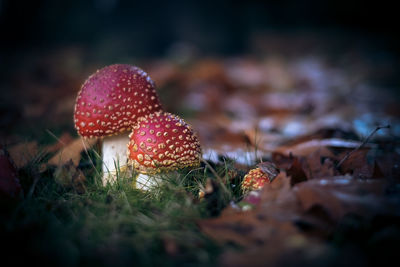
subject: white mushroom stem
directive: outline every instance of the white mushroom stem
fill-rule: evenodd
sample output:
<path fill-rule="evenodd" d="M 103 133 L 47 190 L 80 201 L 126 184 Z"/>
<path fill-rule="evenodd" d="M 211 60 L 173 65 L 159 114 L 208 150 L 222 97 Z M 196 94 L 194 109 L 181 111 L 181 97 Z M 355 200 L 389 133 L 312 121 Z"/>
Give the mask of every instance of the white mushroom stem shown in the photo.
<path fill-rule="evenodd" d="M 149 175 L 140 173 L 136 178 L 136 188 L 139 189 L 146 191 L 155 186 L 158 185 L 161 180 L 161 177 L 157 174 Z"/>
<path fill-rule="evenodd" d="M 167 172 L 152 174 L 147 174 L 139 173 L 137 177 L 136 178 L 136 183 L 135 185 L 137 189 L 141 189 L 142 190 L 147 191 L 154 187 L 158 186 L 166 179 L 168 179 L 168 176 L 171 175 L 179 176 L 179 173 L 176 171 L 172 171 L 165 173 Z"/>
<path fill-rule="evenodd" d="M 104 186 L 108 183 L 114 183 L 117 177 L 117 173 L 118 173 L 127 169 L 127 148 L 126 146 L 129 141 L 128 131 L 127 133 L 120 134 L 115 136 L 107 137 L 103 138 L 102 149 L 102 161 L 103 181 Z"/>

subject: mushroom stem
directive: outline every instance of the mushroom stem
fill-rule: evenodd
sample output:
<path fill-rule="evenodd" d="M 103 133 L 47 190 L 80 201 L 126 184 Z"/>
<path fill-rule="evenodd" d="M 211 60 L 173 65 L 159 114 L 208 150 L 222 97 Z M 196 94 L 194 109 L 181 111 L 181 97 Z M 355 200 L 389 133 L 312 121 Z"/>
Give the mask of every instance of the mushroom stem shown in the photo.
<path fill-rule="evenodd" d="M 114 136 L 104 137 L 102 145 L 102 158 L 103 184 L 105 185 L 108 183 L 113 183 L 116 181 L 118 173 L 127 169 L 127 162 L 126 145 L 129 141 L 128 132 Z"/>
<path fill-rule="evenodd" d="M 146 191 L 155 186 L 161 181 L 161 178 L 158 174 L 150 175 L 145 174 L 141 173 L 140 172 L 136 178 L 136 188 L 139 189 Z"/>

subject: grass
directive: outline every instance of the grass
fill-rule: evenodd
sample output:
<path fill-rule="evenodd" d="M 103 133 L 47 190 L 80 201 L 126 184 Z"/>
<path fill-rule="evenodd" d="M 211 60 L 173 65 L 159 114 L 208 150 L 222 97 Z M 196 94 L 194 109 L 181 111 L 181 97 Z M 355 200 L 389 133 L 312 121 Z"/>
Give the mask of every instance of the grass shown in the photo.
<path fill-rule="evenodd" d="M 102 186 L 99 172 L 102 168 L 94 150 L 87 155 L 83 155 L 78 173 L 74 168 L 63 167 L 39 173 L 40 162 L 34 160 L 18 173 L 24 190 L 24 198 L 7 211 L 1 213 L 0 232 L 2 241 L 7 244 L 7 249 L 2 251 L 6 257 L 16 253 L 24 256 L 11 258 L 14 263 L 36 263 L 56 266 L 111 266 L 133 265 L 138 266 L 184 266 L 214 265 L 221 248 L 203 235 L 199 230 L 196 221 L 217 215 L 230 201 L 241 197 L 238 178 L 233 179 L 231 162 L 227 162 L 221 166 L 212 166 L 205 161 L 201 167 L 163 176 L 163 182 L 148 192 L 137 190 L 132 185 L 133 178 L 120 175 L 114 185 Z M 205 186 L 207 179 L 211 180 L 215 190 L 201 201 L 198 197 L 200 188 Z M 86 178 L 85 182 L 75 183 L 74 179 L 79 176 L 81 170 Z"/>

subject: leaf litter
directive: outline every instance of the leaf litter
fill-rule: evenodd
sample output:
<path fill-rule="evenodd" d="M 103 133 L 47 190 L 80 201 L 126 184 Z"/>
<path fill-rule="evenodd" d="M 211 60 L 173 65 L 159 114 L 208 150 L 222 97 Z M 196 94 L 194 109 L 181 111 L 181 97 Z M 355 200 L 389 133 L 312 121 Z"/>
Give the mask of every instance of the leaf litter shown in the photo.
<path fill-rule="evenodd" d="M 354 263 L 365 265 L 377 255 L 393 254 L 390 248 L 382 252 L 384 245 L 399 240 L 400 194 L 399 181 L 400 173 L 399 126 L 397 102 L 370 84 L 369 75 L 375 68 L 360 62 L 361 69 L 351 69 L 326 58 L 315 56 L 301 56 L 297 57 L 273 56 L 257 57 L 244 55 L 234 58 L 214 58 L 189 60 L 183 64 L 166 59 L 148 62 L 148 72 L 159 86 L 159 92 L 168 111 L 183 115 L 199 134 L 207 164 L 203 164 L 204 176 L 195 175 L 198 188 L 184 197 L 186 203 L 205 204 L 206 215 L 194 217 L 201 232 L 219 244 L 221 252 L 217 263 L 227 266 L 257 266 L 314 265 Z M 71 121 L 75 96 L 85 73 L 90 73 L 94 67 L 80 61 L 82 51 L 74 49 L 59 50 L 59 55 L 31 59 L 33 68 L 40 68 L 51 73 L 49 80 L 35 80 L 28 66 L 9 78 L 15 90 L 9 90 L 8 94 L 19 94 L 25 96 L 12 108 L 3 110 L 13 117 L 16 109 L 22 121 L 29 119 L 33 125 L 42 121 L 69 126 L 41 148 L 43 142 L 26 140 L 25 135 L 18 131 L 18 122 L 7 123 L 15 129 L 10 133 L 1 133 L 10 155 L 22 184 L 24 195 L 33 197 L 46 188 L 43 177 L 53 180 L 67 192 L 67 197 L 78 198 L 89 191 L 94 174 L 94 164 L 82 164 L 96 149 L 96 140 L 82 140 L 73 133 Z M 151 235 L 145 228 L 156 224 L 155 217 L 162 221 L 169 222 L 166 214 L 178 216 L 183 226 L 186 221 L 174 213 L 174 206 L 184 210 L 193 208 L 170 202 L 168 209 L 152 207 L 152 213 L 140 213 L 135 226 L 143 232 L 133 234 L 145 243 Z M 183 243 L 196 238 L 193 233 L 185 228 L 186 239 L 179 234 L 180 227 L 175 227 L 172 232 L 164 231 L 159 240 L 164 252 L 176 259 L 185 254 Z M 239 188 L 245 173 L 257 165 L 272 178 L 262 189 L 242 195 Z M 118 214 L 113 203 L 118 199 L 125 203 L 117 209 L 129 212 L 140 208 L 133 205 L 139 200 L 108 191 L 106 199 L 114 219 Z M 71 55 L 79 61 L 79 71 L 75 72 L 61 67 L 65 55 Z M 391 129 L 380 129 L 368 143 L 363 141 L 375 126 L 391 124 Z M 98 249 L 105 254 L 111 249 L 116 256 L 121 246 L 109 244 Z M 47 203 L 50 209 L 62 209 L 64 199 L 59 199 L 52 203 Z M 79 203 L 85 207 L 100 205 L 95 201 L 86 199 L 87 203 Z M 98 218 L 92 210 L 86 220 Z M 84 236 L 90 236 L 87 229 L 81 229 Z M 31 169 L 32 163 L 41 165 Z M 58 189 L 48 194 L 60 193 Z M 127 230 L 130 224 L 122 224 Z M 135 253 L 141 250 L 135 246 Z M 18 191 L 16 186 L 11 193 Z"/>
<path fill-rule="evenodd" d="M 345 140 L 331 139 L 311 139 L 316 145 L 309 146 L 309 139 L 301 136 L 295 144 L 278 147 L 272 154 L 272 161 L 283 171 L 270 184 L 266 184 L 261 191 L 250 192 L 242 201 L 229 207 L 217 218 L 208 219 L 198 222 L 202 231 L 215 240 L 222 244 L 234 246 L 220 257 L 220 263 L 225 266 L 262 266 L 267 262 L 271 266 L 298 265 L 329 259 L 329 255 L 338 253 L 335 248 L 327 245 L 323 240 L 329 240 L 337 234 L 335 227 L 349 216 L 358 215 L 367 223 L 383 216 L 400 217 L 400 195 L 389 192 L 395 187 L 398 191 L 399 176 L 384 176 L 378 164 L 378 156 L 372 156 L 372 165 L 368 161 L 367 156 L 371 149 L 379 150 L 376 145 L 372 146 L 363 142 L 349 142 Z M 341 259 L 332 259 L 335 264 L 342 264 Z M 373 257 L 363 255 L 362 259 Z"/>

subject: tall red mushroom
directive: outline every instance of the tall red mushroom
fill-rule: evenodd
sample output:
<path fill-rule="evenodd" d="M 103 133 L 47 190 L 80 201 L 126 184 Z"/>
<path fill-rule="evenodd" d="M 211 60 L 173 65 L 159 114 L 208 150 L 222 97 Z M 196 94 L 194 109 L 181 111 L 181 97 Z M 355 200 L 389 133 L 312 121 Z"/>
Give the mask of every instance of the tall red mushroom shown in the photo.
<path fill-rule="evenodd" d="M 199 166 L 200 162 L 201 152 L 200 144 L 197 137 L 190 126 L 179 117 L 170 113 L 164 112 L 158 112 L 141 118 L 134 124 L 132 132 L 130 135 L 130 141 L 128 145 L 128 156 L 130 164 L 140 173 L 136 180 L 137 188 L 143 189 L 147 189 L 156 182 L 151 176 L 161 172 L 168 172 L 187 167 Z"/>
<path fill-rule="evenodd" d="M 156 92 L 154 83 L 146 72 L 137 67 L 124 64 L 117 64 L 106 66 L 90 76 L 84 83 L 77 97 L 75 107 L 74 118 L 75 128 L 81 136 L 90 138 L 99 137 L 103 138 L 102 152 L 103 170 L 103 183 L 115 179 L 116 166 L 125 166 L 127 162 L 126 153 L 126 145 L 129 141 L 127 132 L 137 120 L 139 118 L 161 110 L 162 109 Z"/>

